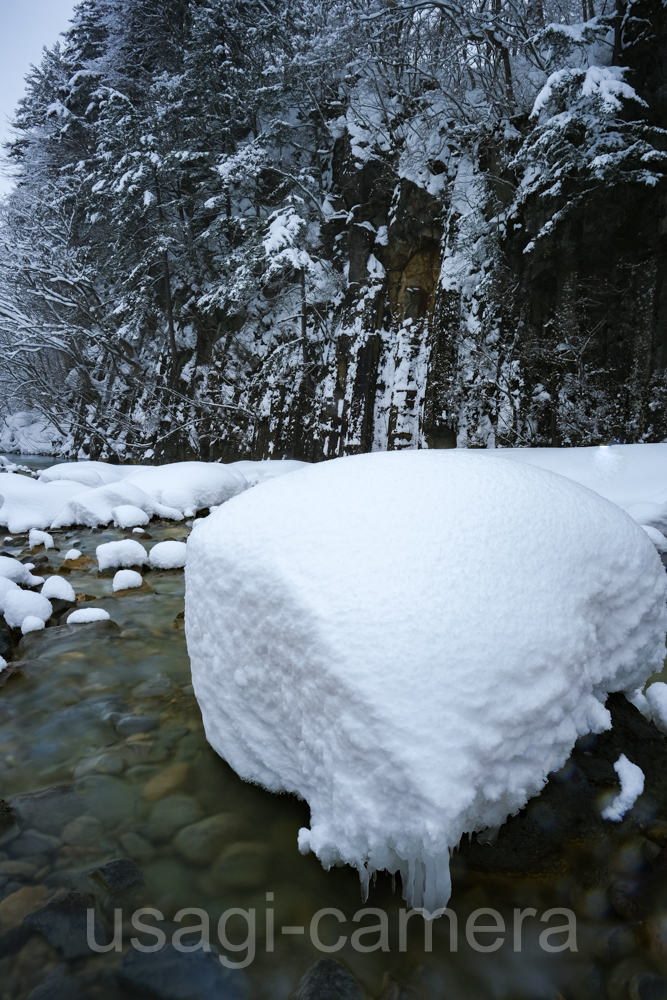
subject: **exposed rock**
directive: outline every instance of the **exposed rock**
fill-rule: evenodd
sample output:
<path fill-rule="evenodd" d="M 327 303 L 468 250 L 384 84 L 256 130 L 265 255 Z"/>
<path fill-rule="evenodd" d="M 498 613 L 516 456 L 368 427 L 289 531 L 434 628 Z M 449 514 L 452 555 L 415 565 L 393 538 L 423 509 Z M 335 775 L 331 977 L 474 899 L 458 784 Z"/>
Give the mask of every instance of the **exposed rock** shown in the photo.
<path fill-rule="evenodd" d="M 89 872 L 89 876 L 108 893 L 113 897 L 120 896 L 140 888 L 144 883 L 144 875 L 134 861 L 128 858 L 119 858 L 111 861 Z"/>
<path fill-rule="evenodd" d="M 244 823 L 242 818 L 233 813 L 220 813 L 183 828 L 177 835 L 174 841 L 174 845 L 181 856 L 188 862 L 199 865 L 209 865 L 220 853 L 225 844 L 238 839 L 239 835 L 243 833 Z"/>
<path fill-rule="evenodd" d="M 4 659 L 8 661 L 12 658 L 14 651 L 15 644 L 14 639 L 14 632 L 5 621 L 4 617 L 0 615 L 0 656 Z"/>
<path fill-rule="evenodd" d="M 315 962 L 303 977 L 293 1000 L 362 1000 L 362 993 L 359 985 L 351 973 L 338 962 L 329 958 L 322 958 Z"/>
<path fill-rule="evenodd" d="M 92 895 L 74 892 L 57 897 L 44 907 L 28 915 L 24 922 L 28 929 L 40 934 L 49 944 L 60 951 L 67 961 L 92 954 L 87 942 L 87 911 L 94 908 L 95 900 Z M 95 923 L 95 940 L 99 942 L 103 940 L 102 928 L 96 918 Z"/>
<path fill-rule="evenodd" d="M 167 945 L 156 953 L 141 953 L 132 949 L 125 954 L 118 969 L 118 976 L 121 981 L 131 987 L 143 989 L 161 1000 L 245 1000 L 247 990 L 245 977 L 241 971 L 224 968 L 214 954 L 201 951 L 186 953 L 179 952 L 171 945 Z"/>
<path fill-rule="evenodd" d="M 22 887 L 0 901 L 0 931 L 6 931 L 21 924 L 27 915 L 40 908 L 44 903 L 47 892 L 47 887 L 42 885 L 27 887 Z"/>
<path fill-rule="evenodd" d="M 37 656 L 43 651 L 48 653 L 52 644 L 59 640 L 75 636 L 80 629 L 80 625 L 66 625 L 61 617 L 57 626 L 45 630 L 29 633 L 22 638 L 17 647 L 15 655 L 17 659 L 25 659 Z M 120 628 L 111 618 L 99 621 L 86 623 L 86 633 L 88 637 L 94 634 L 106 639 L 113 633 L 120 633 Z"/>
<path fill-rule="evenodd" d="M 144 595 L 153 594 L 155 593 L 154 589 L 143 579 L 141 586 L 117 591 L 114 591 L 112 596 L 115 598 L 120 598 Z"/>

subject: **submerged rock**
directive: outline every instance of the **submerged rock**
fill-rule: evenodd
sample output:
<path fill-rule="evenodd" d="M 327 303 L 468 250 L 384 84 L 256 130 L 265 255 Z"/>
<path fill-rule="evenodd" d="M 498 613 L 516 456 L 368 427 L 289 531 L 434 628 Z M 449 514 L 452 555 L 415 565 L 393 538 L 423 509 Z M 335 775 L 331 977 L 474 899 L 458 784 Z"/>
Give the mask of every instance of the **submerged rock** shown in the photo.
<path fill-rule="evenodd" d="M 60 951 L 67 961 L 89 955 L 91 951 L 87 942 L 87 911 L 94 908 L 95 900 L 93 895 L 76 892 L 71 892 L 65 895 L 55 898 L 44 907 L 28 915 L 24 922 L 27 928 L 38 933 L 53 947 Z M 96 917 L 95 922 L 95 940 L 100 942 L 104 939 L 101 927 Z"/>
<path fill-rule="evenodd" d="M 303 977 L 293 1000 L 362 1000 L 361 988 L 352 974 L 337 961 L 327 958 L 322 958 L 315 962 Z"/>
<path fill-rule="evenodd" d="M 121 982 L 131 987 L 147 990 L 160 1000 L 245 1000 L 247 990 L 245 977 L 241 971 L 224 968 L 214 954 L 201 951 L 186 953 L 179 952 L 171 945 L 167 945 L 156 953 L 141 953 L 132 949 L 125 954 L 118 969 L 118 977 Z"/>

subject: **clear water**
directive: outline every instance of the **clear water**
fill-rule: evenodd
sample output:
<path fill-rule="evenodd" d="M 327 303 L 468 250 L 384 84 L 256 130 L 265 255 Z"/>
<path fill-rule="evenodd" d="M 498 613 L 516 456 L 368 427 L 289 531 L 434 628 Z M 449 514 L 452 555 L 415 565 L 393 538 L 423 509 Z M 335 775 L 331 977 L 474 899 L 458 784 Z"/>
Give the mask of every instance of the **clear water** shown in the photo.
<path fill-rule="evenodd" d="M 394 892 L 390 877 L 379 877 L 366 904 L 362 904 L 357 874 L 346 867 L 324 872 L 316 858 L 297 853 L 297 830 L 309 821 L 308 807 L 290 796 L 276 796 L 241 781 L 208 746 L 193 691 L 182 621 L 184 584 L 182 572 L 144 573 L 154 593 L 112 597 L 110 578 L 99 578 L 95 566 L 66 576 L 77 592 L 95 597 L 95 606 L 107 609 L 119 629 L 111 631 L 85 625 L 64 633 L 48 629 L 29 638 L 23 671 L 0 688 L 0 799 L 64 785 L 67 807 L 61 815 L 58 796 L 49 815 L 50 831 L 60 842 L 49 851 L 24 858 L 35 870 L 22 876 L 0 875 L 0 896 L 7 898 L 24 886 L 46 886 L 51 893 L 58 881 L 114 858 L 134 856 L 146 881 L 124 913 L 124 948 L 134 933 L 128 922 L 133 906 L 158 908 L 168 937 L 175 930 L 174 915 L 183 907 L 201 907 L 215 922 L 229 907 L 257 910 L 257 955 L 246 968 L 251 1000 L 281 1000 L 290 996 L 307 968 L 322 955 L 308 933 L 313 915 L 323 907 L 340 909 L 348 923 L 325 915 L 319 929 L 325 945 L 346 933 L 348 941 L 335 955 L 354 973 L 368 997 L 400 1000 L 390 977 L 407 986 L 413 998 L 470 998 L 587 1000 L 599 997 L 626 1000 L 637 987 L 637 976 L 663 970 L 661 903 L 649 923 L 625 919 L 586 890 L 585 870 L 599 864 L 600 847 L 579 846 L 581 877 L 504 878 L 457 872 L 450 906 L 459 920 L 458 951 L 451 952 L 447 919 L 434 922 L 432 952 L 425 951 L 421 918 L 413 918 L 405 952 L 399 949 L 400 886 Z M 21 1000 L 63 961 L 52 948 L 30 943 L 18 954 L 0 958 L 0 1000 Z M 577 917 L 577 950 L 548 954 L 538 944 L 544 923 L 526 919 L 520 952 L 513 949 L 512 921 L 514 908 L 535 907 L 538 917 L 551 907 L 569 907 Z M 232 844 L 224 859 L 195 864 L 184 859 L 176 844 L 179 828 L 201 817 L 229 814 Z M 471 911 L 491 906 L 503 916 L 508 931 L 499 950 L 483 953 L 470 948 L 462 928 Z M 58 549 L 38 571 L 57 570 L 67 549 L 74 547 L 93 557 L 96 545 L 124 536 L 122 531 L 85 529 L 54 535 Z M 379 922 L 377 915 L 351 919 L 365 905 L 387 913 L 389 950 L 359 951 L 349 940 L 355 928 Z M 607 853 L 641 867 L 645 843 L 640 837 L 634 845 L 607 845 Z M 150 524 L 151 541 L 187 538 L 188 525 Z M 119 720 L 129 715 L 152 718 L 154 728 L 132 735 L 118 735 Z M 97 834 L 86 843 L 72 836 L 71 821 L 81 815 Z M 267 953 L 266 909 L 274 910 L 275 950 Z M 246 936 L 244 919 L 229 922 L 229 940 L 241 943 Z M 112 966 L 119 958 L 114 953 L 87 960 L 89 968 Z M 0 547 L 23 557 L 25 538 L 17 537 Z M 155 802 L 155 779 L 171 782 L 169 795 Z M 304 935 L 281 933 L 284 926 L 304 927 Z M 0 850 L 0 861 L 10 859 L 10 843 Z M 377 933 L 362 940 L 368 947 L 380 941 Z M 481 943 L 493 942 L 496 933 L 479 937 Z M 242 950 L 229 956 L 235 961 L 246 957 Z M 152 680 L 154 691 L 140 686 Z"/>

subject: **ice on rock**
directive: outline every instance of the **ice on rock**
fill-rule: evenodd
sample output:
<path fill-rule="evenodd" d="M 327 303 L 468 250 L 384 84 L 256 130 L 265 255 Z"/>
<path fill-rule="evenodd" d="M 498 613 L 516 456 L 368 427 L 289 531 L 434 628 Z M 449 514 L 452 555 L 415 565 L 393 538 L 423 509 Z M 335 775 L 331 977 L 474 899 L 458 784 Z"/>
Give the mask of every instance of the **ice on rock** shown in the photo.
<path fill-rule="evenodd" d="M 5 556 L 0 556 L 0 576 L 10 580 L 17 584 L 23 585 L 28 587 L 40 585 L 44 582 L 43 578 L 37 576 L 33 576 L 30 570 L 34 568 L 33 564 L 24 564 L 15 559 Z"/>
<path fill-rule="evenodd" d="M 314 851 L 326 868 L 342 861 L 357 867 L 366 886 L 374 870 L 400 871 L 407 901 L 430 910 L 445 905 L 450 894 L 449 857 L 463 834 L 499 826 L 542 789 L 548 774 L 564 764 L 579 734 L 610 728 L 610 716 L 604 705 L 608 691 L 635 691 L 663 661 L 666 623 L 664 568 L 648 536 L 625 512 L 590 490 L 553 473 L 511 461 L 491 460 L 482 452 L 404 451 L 339 459 L 309 467 L 242 494 L 195 524 L 187 546 L 185 624 L 194 685 L 210 743 L 244 778 L 274 790 L 295 792 L 311 804 L 311 826 L 299 832 L 299 849 Z"/>
<path fill-rule="evenodd" d="M 42 630 L 45 628 L 45 621 L 39 617 L 32 615 L 28 615 L 23 621 L 21 625 L 21 631 L 23 635 L 32 632 Z"/>
<path fill-rule="evenodd" d="M 645 777 L 643 771 L 622 753 L 614 766 L 621 783 L 621 793 L 602 812 L 602 817 L 613 822 L 620 822 L 624 816 L 632 807 L 637 799 L 642 793 L 644 789 Z"/>
<path fill-rule="evenodd" d="M 145 511 L 138 507 L 128 504 L 124 504 L 114 508 L 111 511 L 114 523 L 118 528 L 128 528 L 143 525 L 149 523 L 150 517 Z"/>
<path fill-rule="evenodd" d="M 186 561 L 186 552 L 187 548 L 186 543 L 173 540 L 168 540 L 156 544 L 150 551 L 149 556 L 150 564 L 153 568 L 160 569 L 171 569 L 184 568 Z"/>
<path fill-rule="evenodd" d="M 90 623 L 98 621 L 109 620 L 110 616 L 108 612 L 103 609 L 95 608 L 85 608 L 74 611 L 67 617 L 67 624 L 77 624 Z"/>
<path fill-rule="evenodd" d="M 29 533 L 29 547 L 32 549 L 36 548 L 40 545 L 44 545 L 45 549 L 49 549 L 54 548 L 54 541 L 51 535 L 47 532 L 36 529 L 31 529 Z"/>
<path fill-rule="evenodd" d="M 18 588 L 11 590 L 6 593 L 2 599 L 4 616 L 8 625 L 13 628 L 21 627 L 26 618 L 39 618 L 43 623 L 52 616 L 52 606 L 49 600 L 40 594 Z"/>
<path fill-rule="evenodd" d="M 148 555 L 146 549 L 137 541 L 130 538 L 117 541 L 104 543 L 96 547 L 96 554 L 100 570 L 111 568 L 131 567 L 143 565 L 148 562 Z"/>
<path fill-rule="evenodd" d="M 76 594 L 71 584 L 61 577 L 57 576 L 52 576 L 47 578 L 41 589 L 42 596 L 51 599 L 58 599 L 72 602 L 76 600 Z"/>
<path fill-rule="evenodd" d="M 120 591 L 138 588 L 142 588 L 143 580 L 141 574 L 133 570 L 126 569 L 117 571 L 113 579 L 112 588 L 114 593 Z"/>

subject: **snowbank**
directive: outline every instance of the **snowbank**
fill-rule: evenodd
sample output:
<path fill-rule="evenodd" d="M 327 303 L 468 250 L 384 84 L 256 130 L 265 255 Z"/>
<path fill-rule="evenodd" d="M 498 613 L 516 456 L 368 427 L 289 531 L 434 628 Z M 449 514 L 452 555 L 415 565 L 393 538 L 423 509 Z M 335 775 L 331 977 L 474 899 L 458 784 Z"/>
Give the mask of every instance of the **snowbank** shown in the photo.
<path fill-rule="evenodd" d="M 186 543 L 173 540 L 168 540 L 158 543 L 152 548 L 149 554 L 150 565 L 154 568 L 162 570 L 184 568 L 186 561 L 186 554 L 187 548 Z"/>
<path fill-rule="evenodd" d="M 444 906 L 450 894 L 449 854 L 464 833 L 497 826 L 540 791 L 549 772 L 563 765 L 578 735 L 610 727 L 604 703 L 608 690 L 636 690 L 663 661 L 666 624 L 664 568 L 648 537 L 623 511 L 593 492 L 549 472 L 510 461 L 489 461 L 486 453 L 406 451 L 333 460 L 284 477 L 234 499 L 195 524 L 188 543 L 185 623 L 194 684 L 210 743 L 246 779 L 303 796 L 311 806 L 311 828 L 300 830 L 299 849 L 314 851 L 326 868 L 342 860 L 356 867 L 366 885 L 374 870 L 401 871 L 405 896 L 413 905 Z"/>
<path fill-rule="evenodd" d="M 51 526 L 54 530 L 71 525 L 81 524 L 93 527 L 107 524 L 114 520 L 114 511 L 122 507 L 131 506 L 138 509 L 146 515 L 146 522 L 153 516 L 179 520 L 184 516 L 180 510 L 155 501 L 150 495 L 128 481 L 121 481 L 113 484 L 99 487 L 80 493 L 66 504 L 54 519 Z"/>
<path fill-rule="evenodd" d="M 148 555 L 146 549 L 139 542 L 132 539 L 126 539 L 118 541 L 104 543 L 96 547 L 96 554 L 100 570 L 111 568 L 140 566 L 148 562 Z"/>

